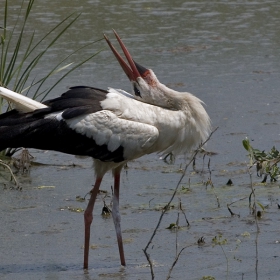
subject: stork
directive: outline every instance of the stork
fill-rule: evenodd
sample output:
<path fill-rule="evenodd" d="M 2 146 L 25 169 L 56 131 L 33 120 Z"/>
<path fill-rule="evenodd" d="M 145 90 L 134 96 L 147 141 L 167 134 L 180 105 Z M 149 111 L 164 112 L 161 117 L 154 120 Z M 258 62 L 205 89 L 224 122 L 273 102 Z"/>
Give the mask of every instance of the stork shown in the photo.
<path fill-rule="evenodd" d="M 104 90 L 87 86 L 80 86 L 72 87 L 60 97 L 41 103 L 2 87 L 0 87 L 0 96 L 7 100 L 13 105 L 14 109 L 0 115 L 0 149 L 21 147 L 48 150 L 53 150 L 69 154 L 91 156 L 94 160 L 95 183 L 90 193 L 90 199 L 84 213 L 85 236 L 84 245 L 84 269 L 88 269 L 88 264 L 90 237 L 90 229 L 93 218 L 93 209 L 103 176 L 111 169 L 114 179 L 112 215 L 116 232 L 121 265 L 126 266 L 120 223 L 119 200 L 120 174 L 124 165 L 129 161 L 154 152 L 163 154 L 173 153 L 174 155 L 187 153 L 193 147 L 206 139 L 211 129 L 210 119 L 202 104 L 201 100 L 187 92 L 177 92 L 160 83 L 153 71 L 142 66 L 135 62 L 127 49 L 118 34 L 114 31 L 116 37 L 128 62 L 126 62 L 104 34 L 105 39 L 132 85 L 132 93 L 128 93 L 122 90 L 110 88 Z"/>

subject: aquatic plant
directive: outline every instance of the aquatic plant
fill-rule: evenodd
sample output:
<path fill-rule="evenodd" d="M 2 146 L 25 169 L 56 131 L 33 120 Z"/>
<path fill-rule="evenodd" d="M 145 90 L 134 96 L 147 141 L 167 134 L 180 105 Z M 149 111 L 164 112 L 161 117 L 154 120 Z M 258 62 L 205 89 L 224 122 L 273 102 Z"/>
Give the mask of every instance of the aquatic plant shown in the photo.
<path fill-rule="evenodd" d="M 252 147 L 248 138 L 245 138 L 242 143 L 243 143 L 244 148 L 250 153 L 248 154 L 250 161 L 250 166 L 256 165 L 257 171 L 257 175 L 262 178 L 263 178 L 262 183 L 266 182 L 268 177 L 270 177 L 270 182 L 276 182 L 280 174 L 280 170 L 278 166 L 278 164 L 280 161 L 280 152 L 273 146 L 270 151 L 266 152 L 265 151 L 261 151 Z"/>

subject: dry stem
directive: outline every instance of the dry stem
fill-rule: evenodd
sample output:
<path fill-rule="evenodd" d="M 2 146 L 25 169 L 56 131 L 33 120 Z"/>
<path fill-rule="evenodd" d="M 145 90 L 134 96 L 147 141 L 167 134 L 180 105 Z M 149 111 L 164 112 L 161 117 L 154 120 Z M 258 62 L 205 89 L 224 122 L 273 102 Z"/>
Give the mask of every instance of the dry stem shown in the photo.
<path fill-rule="evenodd" d="M 12 169 L 10 168 L 8 164 L 4 163 L 1 159 L 0 161 L 0 165 L 2 165 L 8 169 L 11 175 L 13 180 L 14 180 L 16 187 L 19 188 L 19 184 L 14 174 L 13 173 Z"/>
<path fill-rule="evenodd" d="M 210 139 L 213 134 L 218 128 L 218 127 L 211 132 L 206 140 L 202 143 L 199 146 L 195 151 L 192 156 L 190 160 L 186 165 L 174 191 L 169 201 L 166 206 L 163 209 L 158 222 L 155 228 L 151 237 L 146 246 L 143 250 L 144 253 L 150 266 L 151 274 L 153 280 L 155 276 L 152 263 L 150 256 L 147 252 L 148 249 L 153 240 L 162 221 L 164 215 L 169 208 L 169 207 L 173 200 L 182 181 L 185 176 L 186 172 L 188 168 L 195 159 L 196 155 L 200 152 L 200 150 Z M 171 268 L 175 267 L 174 266 L 177 262 L 180 255 L 184 248 L 183 248 L 177 256 L 173 264 L 174 264 Z M 169 276 L 170 276 L 172 269 L 170 270 Z"/>

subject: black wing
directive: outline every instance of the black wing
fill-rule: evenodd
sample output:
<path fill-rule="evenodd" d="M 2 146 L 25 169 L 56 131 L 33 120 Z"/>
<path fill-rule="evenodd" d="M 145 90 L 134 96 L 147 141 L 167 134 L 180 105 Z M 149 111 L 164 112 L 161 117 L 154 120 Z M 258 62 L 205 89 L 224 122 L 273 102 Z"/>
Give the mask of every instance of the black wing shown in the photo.
<path fill-rule="evenodd" d="M 103 109 L 99 103 L 106 98 L 107 91 L 90 87 L 81 86 L 72 88 L 60 97 L 44 102 L 49 108 L 39 109 L 30 113 L 21 113 L 15 110 L 0 115 L 0 150 L 7 148 L 15 148 L 19 147 L 43 149 L 44 150 L 53 150 L 76 155 L 84 155 L 105 161 L 110 161 L 119 162 L 124 160 L 123 155 L 123 147 L 121 146 L 113 152 L 109 151 L 106 145 L 97 145 L 93 139 L 80 134 L 69 128 L 64 120 L 59 120 L 54 117 L 45 117 L 51 113 L 62 112 L 63 119 L 70 119 L 81 115 L 94 113 Z"/>

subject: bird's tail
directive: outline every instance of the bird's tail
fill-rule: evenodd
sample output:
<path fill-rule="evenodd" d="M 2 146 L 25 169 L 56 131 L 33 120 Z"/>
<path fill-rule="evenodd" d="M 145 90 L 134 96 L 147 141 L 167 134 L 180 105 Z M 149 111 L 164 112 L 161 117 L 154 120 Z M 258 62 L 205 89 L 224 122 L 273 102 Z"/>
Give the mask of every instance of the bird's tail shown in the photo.
<path fill-rule="evenodd" d="M 28 140 L 27 135 L 31 133 L 35 129 L 34 122 L 35 118 L 32 117 L 32 112 L 39 109 L 48 107 L 47 106 L 32 99 L 7 89 L 0 86 L 0 98 L 3 98 L 10 102 L 12 107 L 16 109 L 5 113 L 0 115 L 0 151 L 6 148 L 11 147 L 25 147 L 26 143 L 25 139 Z"/>
<path fill-rule="evenodd" d="M 12 103 L 13 107 L 17 110 L 24 113 L 31 112 L 37 109 L 46 108 L 47 106 L 39 102 L 25 96 L 12 91 L 7 89 L 3 87 L 0 87 L 0 97 L 1 97 Z"/>

